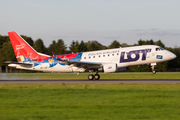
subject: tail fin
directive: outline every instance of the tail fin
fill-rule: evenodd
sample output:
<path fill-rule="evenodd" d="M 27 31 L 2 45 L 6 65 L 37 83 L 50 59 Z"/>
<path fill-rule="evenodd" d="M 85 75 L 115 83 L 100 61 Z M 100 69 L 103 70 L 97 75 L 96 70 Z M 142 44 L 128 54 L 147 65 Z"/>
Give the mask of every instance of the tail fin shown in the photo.
<path fill-rule="evenodd" d="M 43 59 L 47 57 L 46 55 L 42 55 L 41 53 L 41 55 L 32 48 L 22 37 L 15 32 L 8 32 L 9 37 L 14 51 L 16 58 L 18 62 L 22 62 L 26 60 L 30 61 L 28 60 L 37 61 L 39 59 Z"/>

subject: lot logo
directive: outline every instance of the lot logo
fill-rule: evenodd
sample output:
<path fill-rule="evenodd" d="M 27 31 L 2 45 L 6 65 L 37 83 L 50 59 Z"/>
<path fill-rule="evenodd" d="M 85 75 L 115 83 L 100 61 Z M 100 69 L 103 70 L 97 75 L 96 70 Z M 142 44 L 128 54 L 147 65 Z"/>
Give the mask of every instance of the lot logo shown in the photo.
<path fill-rule="evenodd" d="M 120 61 L 120 63 L 131 62 L 137 61 L 141 58 L 139 57 L 142 56 L 142 61 L 146 60 L 147 53 L 152 51 L 150 50 L 152 49 L 145 49 L 143 50 L 136 50 L 128 52 L 121 52 Z"/>
<path fill-rule="evenodd" d="M 108 69 L 112 69 L 112 67 L 108 67 Z"/>

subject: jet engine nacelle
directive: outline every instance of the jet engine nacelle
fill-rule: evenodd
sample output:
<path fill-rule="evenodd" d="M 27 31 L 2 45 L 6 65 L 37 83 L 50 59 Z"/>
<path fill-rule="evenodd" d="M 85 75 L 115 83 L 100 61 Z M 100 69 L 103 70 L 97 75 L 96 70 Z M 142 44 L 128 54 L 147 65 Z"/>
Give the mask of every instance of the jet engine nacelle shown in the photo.
<path fill-rule="evenodd" d="M 110 73 L 118 71 L 117 70 L 117 64 L 115 63 L 111 63 L 113 64 L 107 64 L 103 65 L 104 73 Z"/>

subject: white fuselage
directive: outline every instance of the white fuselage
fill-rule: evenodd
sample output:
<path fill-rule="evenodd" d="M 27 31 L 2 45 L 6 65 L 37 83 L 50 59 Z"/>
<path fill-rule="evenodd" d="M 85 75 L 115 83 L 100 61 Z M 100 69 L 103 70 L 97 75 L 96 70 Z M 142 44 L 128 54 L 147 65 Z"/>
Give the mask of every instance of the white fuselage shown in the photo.
<path fill-rule="evenodd" d="M 103 65 L 110 64 L 116 64 L 118 68 L 122 68 L 130 66 L 148 64 L 150 64 L 162 62 L 174 59 L 177 56 L 173 54 L 173 53 L 158 46 L 154 45 L 146 45 L 142 46 L 129 47 L 112 49 L 95 51 L 88 52 L 84 52 L 80 54 L 82 55 L 78 58 L 80 63 L 82 62 L 96 63 L 101 63 L 103 68 Z M 69 65 L 66 64 L 53 58 L 47 58 L 50 60 L 46 60 L 49 62 L 42 62 L 44 61 L 38 62 L 37 61 L 38 65 L 34 65 L 31 67 L 27 67 L 22 65 L 18 65 L 11 64 L 8 66 L 15 67 L 18 69 L 22 69 L 33 70 L 48 72 L 84 72 L 87 68 L 75 66 L 73 64 Z M 89 65 L 88 69 L 93 68 L 97 68 L 97 66 L 95 65 Z"/>
<path fill-rule="evenodd" d="M 81 61 L 85 61 L 87 62 L 91 61 L 95 62 L 99 62 L 104 64 L 109 63 L 117 63 L 118 67 L 126 67 L 130 66 L 146 64 L 163 62 L 166 61 L 173 59 L 177 56 L 173 54 L 173 53 L 167 50 L 157 50 L 156 52 L 156 48 L 159 48 L 159 46 L 152 45 L 148 45 L 146 46 L 142 46 L 130 47 L 113 49 L 97 51 L 88 52 L 84 52 L 82 57 Z M 162 58 L 157 58 L 157 55 L 164 57 Z M 146 52 L 143 53 L 144 50 L 148 50 L 150 51 Z M 142 58 L 145 57 L 144 59 Z"/>

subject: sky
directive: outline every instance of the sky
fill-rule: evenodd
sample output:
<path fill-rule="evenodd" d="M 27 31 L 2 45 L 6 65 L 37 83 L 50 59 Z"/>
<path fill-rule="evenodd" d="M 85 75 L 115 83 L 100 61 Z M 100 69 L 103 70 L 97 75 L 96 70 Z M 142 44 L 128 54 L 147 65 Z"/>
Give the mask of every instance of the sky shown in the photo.
<path fill-rule="evenodd" d="M 155 41 L 161 40 L 167 47 L 180 47 L 180 13 L 179 15 L 180 7 L 180 0 L 0 0 L 0 35 L 8 35 L 7 32 L 14 31 L 21 35 L 25 35 L 30 37 L 34 40 L 41 38 L 44 42 L 45 46 L 47 47 L 51 44 L 53 40 L 63 39 L 66 45 L 69 46 L 73 40 L 83 41 L 96 40 L 103 45 L 110 45 L 115 39 L 121 43 L 126 43 L 130 45 L 137 43 L 140 39 L 144 40 L 148 40 L 152 39 Z"/>

